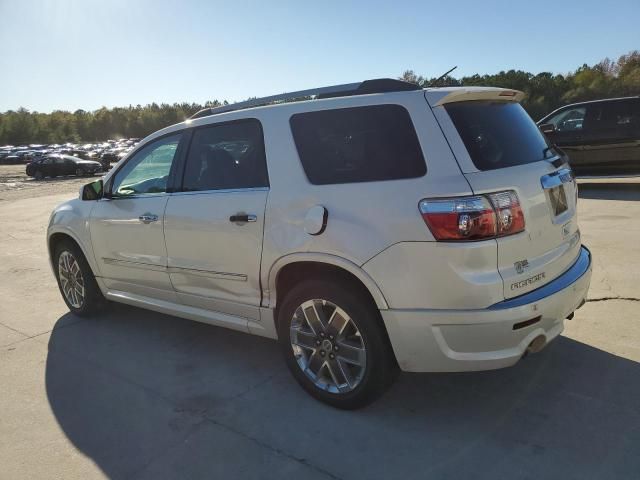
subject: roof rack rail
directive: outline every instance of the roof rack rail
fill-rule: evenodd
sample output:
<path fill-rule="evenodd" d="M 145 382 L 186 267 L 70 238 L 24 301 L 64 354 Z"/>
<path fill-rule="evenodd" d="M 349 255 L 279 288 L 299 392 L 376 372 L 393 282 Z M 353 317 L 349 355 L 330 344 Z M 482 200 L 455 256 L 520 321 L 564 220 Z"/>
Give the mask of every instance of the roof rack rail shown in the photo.
<path fill-rule="evenodd" d="M 306 97 L 325 98 L 360 95 L 378 93 L 401 91 L 421 90 L 420 86 L 405 81 L 386 78 L 366 80 L 361 82 L 316 88 L 291 92 L 259 98 L 250 99 L 248 100 L 218 107 L 210 107 L 202 109 L 190 117 L 190 119 L 195 119 L 207 116 L 250 108 L 254 107 L 267 105 L 278 102 L 284 102 Z"/>

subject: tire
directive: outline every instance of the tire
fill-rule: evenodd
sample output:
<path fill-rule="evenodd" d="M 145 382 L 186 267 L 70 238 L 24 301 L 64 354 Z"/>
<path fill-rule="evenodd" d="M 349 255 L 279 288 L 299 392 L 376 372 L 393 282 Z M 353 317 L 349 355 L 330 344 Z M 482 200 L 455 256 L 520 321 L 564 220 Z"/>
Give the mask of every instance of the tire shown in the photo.
<path fill-rule="evenodd" d="M 287 365 L 296 380 L 307 392 L 320 401 L 340 409 L 355 409 L 363 407 L 374 401 L 390 387 L 398 374 L 398 367 L 378 310 L 371 300 L 360 287 L 338 277 L 302 281 L 287 293 L 277 312 L 279 342 Z M 313 311 L 325 318 L 324 324 L 330 324 L 324 332 L 318 335 L 306 318 L 313 317 Z M 340 336 L 327 320 L 336 312 L 337 324 L 345 325 L 343 316 L 349 317 L 349 322 Z M 354 358 L 365 359 L 363 368 L 344 359 L 347 353 Z M 348 384 L 343 382 L 341 388 L 335 380 L 350 377 Z M 304 343 L 304 347 L 293 347 L 294 334 L 299 345 Z M 314 367 L 323 362 L 322 366 L 317 369 L 318 375 L 313 374 Z M 302 310 L 303 306 L 310 314 L 305 316 Z M 351 333 L 350 338 L 338 338 Z M 332 330 L 334 335 L 326 342 Z M 318 325 L 315 330 L 323 330 Z"/>
<path fill-rule="evenodd" d="M 34 179 L 40 181 L 44 179 L 44 175 L 41 170 L 37 170 L 34 174 Z"/>
<path fill-rule="evenodd" d="M 79 316 L 89 316 L 102 310 L 106 307 L 107 303 L 100 290 L 92 271 L 79 247 L 73 241 L 63 240 L 56 245 L 54 251 L 54 271 L 62 297 L 71 312 Z M 76 289 L 70 288 L 69 282 L 71 277 L 75 277 L 70 286 L 76 285 L 80 288 Z M 84 287 L 84 294 L 81 299 L 78 291 L 82 289 Z M 67 271 L 71 271 L 71 275 L 65 274 L 61 262 Z M 72 262 L 76 263 L 78 268 L 72 267 Z M 75 290 L 75 294 L 70 294 L 70 290 Z"/>
<path fill-rule="evenodd" d="M 86 174 L 86 172 L 81 168 L 77 168 L 75 172 L 76 174 L 76 176 L 85 176 Z"/>

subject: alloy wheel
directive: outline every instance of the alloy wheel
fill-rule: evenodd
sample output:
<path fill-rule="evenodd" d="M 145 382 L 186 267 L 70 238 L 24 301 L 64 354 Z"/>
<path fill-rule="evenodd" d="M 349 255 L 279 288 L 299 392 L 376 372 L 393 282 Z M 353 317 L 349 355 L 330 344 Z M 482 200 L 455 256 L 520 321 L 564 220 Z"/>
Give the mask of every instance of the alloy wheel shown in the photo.
<path fill-rule="evenodd" d="M 308 378 L 320 389 L 333 393 L 343 394 L 354 390 L 363 379 L 366 369 L 366 347 L 362 336 L 356 324 L 345 311 L 330 301 L 319 299 L 304 301 L 295 311 L 290 325 L 290 341 L 297 364 Z"/>
<path fill-rule="evenodd" d="M 79 264 L 75 257 L 68 251 L 64 251 L 59 255 L 58 271 L 61 287 L 66 300 L 75 308 L 81 308 L 85 300 L 85 284 L 81 269 Z"/>

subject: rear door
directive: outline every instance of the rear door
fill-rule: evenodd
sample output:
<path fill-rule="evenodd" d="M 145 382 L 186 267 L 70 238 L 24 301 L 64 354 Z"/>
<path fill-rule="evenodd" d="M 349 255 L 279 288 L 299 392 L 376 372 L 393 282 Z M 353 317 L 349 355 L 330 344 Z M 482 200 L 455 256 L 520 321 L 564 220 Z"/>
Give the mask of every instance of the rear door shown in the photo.
<path fill-rule="evenodd" d="M 447 136 L 462 170 L 475 194 L 482 194 L 513 189 L 517 193 L 525 218 L 525 232 L 497 239 L 498 251 L 498 268 L 504 282 L 504 298 L 515 297 L 544 285 L 569 268 L 579 254 L 580 236 L 576 220 L 577 190 L 572 172 L 549 145 L 533 121 L 518 103 L 501 101 L 470 101 L 449 103 L 433 109 Z"/>
<path fill-rule="evenodd" d="M 261 298 L 260 273 L 265 208 L 269 189 L 263 136 L 260 122 L 256 118 L 208 125 L 194 129 L 185 164 L 181 191 L 171 195 L 166 208 L 164 230 L 168 256 L 168 269 L 171 281 L 180 301 L 184 304 L 254 320 L 258 319 Z"/>
<path fill-rule="evenodd" d="M 64 171 L 64 175 L 74 175 L 79 165 L 74 161 L 70 159 L 65 159 L 63 167 Z"/>
<path fill-rule="evenodd" d="M 583 147 L 583 154 L 586 160 L 586 164 L 592 173 L 608 175 L 615 174 L 630 174 L 640 171 L 637 163 L 640 158 L 640 137 L 639 133 L 640 117 L 640 99 L 624 99 L 604 102 L 596 102 L 590 105 L 588 114 L 585 120 L 585 128 L 586 140 Z"/>
<path fill-rule="evenodd" d="M 67 174 L 65 165 L 67 160 L 63 157 L 55 157 L 52 167 L 52 175 L 55 176 L 63 176 Z"/>

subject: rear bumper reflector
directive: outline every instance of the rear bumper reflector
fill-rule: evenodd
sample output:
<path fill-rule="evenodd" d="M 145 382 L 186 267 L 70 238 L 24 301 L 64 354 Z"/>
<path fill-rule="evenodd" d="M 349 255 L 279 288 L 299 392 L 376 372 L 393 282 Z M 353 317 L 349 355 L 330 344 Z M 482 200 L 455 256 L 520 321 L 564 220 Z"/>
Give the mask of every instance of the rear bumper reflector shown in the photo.
<path fill-rule="evenodd" d="M 536 324 L 536 323 L 541 322 L 540 321 L 542 317 L 541 316 L 537 316 L 537 317 L 524 321 L 516 323 L 513 326 L 513 330 L 517 330 Z"/>

